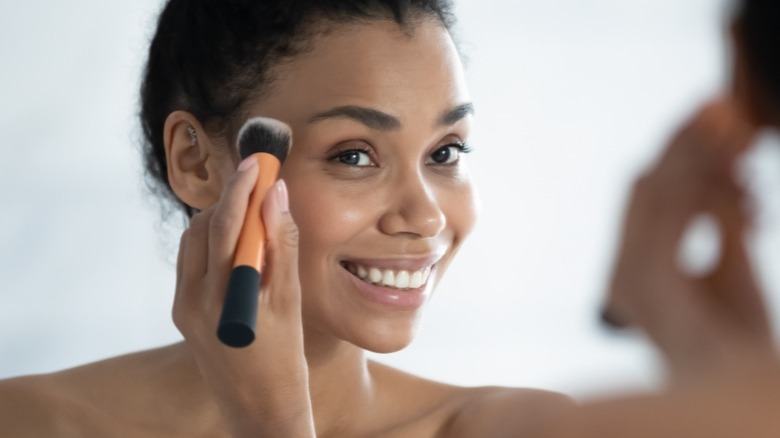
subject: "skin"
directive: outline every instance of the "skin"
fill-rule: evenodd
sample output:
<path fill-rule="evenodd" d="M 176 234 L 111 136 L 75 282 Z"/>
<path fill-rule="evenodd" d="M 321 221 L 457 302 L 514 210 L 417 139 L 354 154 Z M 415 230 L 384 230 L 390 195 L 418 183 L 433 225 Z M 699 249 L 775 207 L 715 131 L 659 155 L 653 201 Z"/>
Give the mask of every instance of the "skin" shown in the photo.
<path fill-rule="evenodd" d="M 186 342 L 47 375 L 18 378 L 0 383 L 0 433 L 76 436 L 142 435 L 147 436 L 422 436 L 516 436 L 572 407 L 568 397 L 530 389 L 456 387 L 422 379 L 365 359 L 365 350 L 391 353 L 411 343 L 425 306 L 393 307 L 366 298 L 357 278 L 344 267 L 344 262 L 410 270 L 433 264 L 431 277 L 420 293 L 428 298 L 476 220 L 477 201 L 465 159 L 454 145 L 468 140 L 471 117 L 461 65 L 450 36 L 436 21 L 424 19 L 407 31 L 385 21 L 340 26 L 315 38 L 312 50 L 277 68 L 273 88 L 246 112 L 282 120 L 292 128 L 294 144 L 277 184 L 265 199 L 262 212 L 268 233 L 267 256 L 258 314 L 257 340 L 247 348 L 233 349 L 220 345 L 214 335 L 232 255 L 258 168 L 239 161 L 220 138 L 210 135 L 193 115 L 177 110 L 166 119 L 165 138 L 171 187 L 182 200 L 200 210 L 181 239 L 173 317 Z M 385 117 L 366 119 L 332 109 L 353 105 L 385 113 Z M 199 133 L 194 144 L 186 130 L 191 126 Z M 432 158 L 450 157 L 443 165 Z"/>

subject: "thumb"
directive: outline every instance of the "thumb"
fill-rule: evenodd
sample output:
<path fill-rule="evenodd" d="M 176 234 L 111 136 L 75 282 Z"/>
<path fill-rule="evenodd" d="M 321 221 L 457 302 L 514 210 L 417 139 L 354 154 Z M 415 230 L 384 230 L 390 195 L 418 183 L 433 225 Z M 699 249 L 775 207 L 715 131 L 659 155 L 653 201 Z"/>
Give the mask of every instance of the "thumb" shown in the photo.
<path fill-rule="evenodd" d="M 267 236 L 265 265 L 263 269 L 263 284 L 261 289 L 267 293 L 271 307 L 280 306 L 279 310 L 287 309 L 298 306 L 300 302 L 300 286 L 298 274 L 298 246 L 299 236 L 298 229 L 289 211 L 289 204 L 287 188 L 284 180 L 279 179 L 268 192 L 263 203 L 262 212 Z"/>

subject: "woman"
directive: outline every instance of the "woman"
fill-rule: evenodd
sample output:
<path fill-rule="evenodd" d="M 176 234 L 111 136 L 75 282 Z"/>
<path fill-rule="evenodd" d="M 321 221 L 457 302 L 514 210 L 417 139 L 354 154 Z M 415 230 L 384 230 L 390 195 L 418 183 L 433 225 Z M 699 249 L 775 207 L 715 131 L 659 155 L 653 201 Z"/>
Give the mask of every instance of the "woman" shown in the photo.
<path fill-rule="evenodd" d="M 279 2 L 170 0 L 162 12 L 150 51 L 142 92 L 141 118 L 147 143 L 146 162 L 150 173 L 193 219 L 181 239 L 173 317 L 186 342 L 48 375 L 14 379 L 0 383 L 4 434 L 52 436 L 330 436 L 497 436 L 519 433 L 571 406 L 567 398 L 557 394 L 523 389 L 455 387 L 421 379 L 367 360 L 363 351 L 392 352 L 410 343 L 425 303 L 474 223 L 477 202 L 464 158 L 472 113 L 459 58 L 449 31 L 453 20 L 446 1 Z M 264 284 L 261 289 L 256 341 L 245 349 L 230 349 L 217 342 L 215 330 L 236 240 L 258 170 L 250 161 L 240 162 L 233 146 L 243 120 L 260 115 L 281 120 L 292 128 L 294 144 L 281 172 L 281 180 L 266 198 L 262 211 L 269 235 Z"/>
<path fill-rule="evenodd" d="M 780 432 L 780 421 L 776 413 L 780 403 L 780 367 L 774 347 L 768 317 L 745 245 L 745 234 L 750 228 L 751 214 L 745 207 L 746 196 L 736 177 L 735 166 L 760 128 L 780 128 L 780 59 L 776 54 L 780 43 L 780 3 L 772 0 L 742 0 L 731 33 L 734 55 L 733 85 L 729 95 L 705 105 L 672 140 L 660 160 L 637 180 L 630 203 L 606 316 L 611 323 L 640 325 L 664 354 L 672 379 L 664 394 L 603 402 L 578 409 L 562 420 L 540 426 L 536 437 L 603 437 L 607 436 L 656 437 L 776 437 Z M 680 267 L 677 257 L 681 239 L 690 222 L 700 214 L 709 214 L 718 221 L 721 241 L 720 260 L 708 273 L 691 274 Z"/>

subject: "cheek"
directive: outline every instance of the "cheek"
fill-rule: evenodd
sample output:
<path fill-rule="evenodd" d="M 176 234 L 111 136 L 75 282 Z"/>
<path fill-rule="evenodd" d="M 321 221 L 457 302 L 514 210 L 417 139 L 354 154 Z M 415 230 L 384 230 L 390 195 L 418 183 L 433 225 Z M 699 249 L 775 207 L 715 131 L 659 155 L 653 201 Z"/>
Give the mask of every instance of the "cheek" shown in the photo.
<path fill-rule="evenodd" d="M 439 283 L 456 255 L 465 239 L 469 236 L 475 225 L 478 215 L 480 202 L 477 191 L 468 180 L 463 183 L 449 186 L 438 194 L 439 205 L 447 219 L 447 225 L 451 238 L 451 246 L 448 255 L 440 262 L 435 285 Z"/>
<path fill-rule="evenodd" d="M 301 262 L 313 267 L 312 262 L 324 261 L 323 256 L 336 253 L 353 238 L 370 226 L 374 216 L 372 207 L 361 201 L 366 196 L 355 196 L 323 181 L 316 182 L 302 179 L 298 181 L 288 181 L 290 197 L 290 210 L 298 226 L 300 234 Z"/>
<path fill-rule="evenodd" d="M 480 207 L 480 203 L 478 194 L 475 188 L 470 181 L 465 181 L 454 186 L 450 186 L 445 192 L 441 194 L 440 201 L 441 207 L 447 218 L 448 224 L 454 235 L 454 245 L 457 247 L 471 232 L 475 225 Z"/>

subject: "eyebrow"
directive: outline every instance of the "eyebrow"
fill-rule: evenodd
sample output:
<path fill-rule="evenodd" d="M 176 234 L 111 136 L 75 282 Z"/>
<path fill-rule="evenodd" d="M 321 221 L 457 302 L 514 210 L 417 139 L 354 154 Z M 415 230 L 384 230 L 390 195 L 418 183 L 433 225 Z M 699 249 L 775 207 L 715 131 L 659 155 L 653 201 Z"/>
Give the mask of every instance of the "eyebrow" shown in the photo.
<path fill-rule="evenodd" d="M 402 124 L 398 118 L 392 115 L 376 109 L 354 105 L 347 105 L 345 106 L 340 106 L 321 112 L 315 114 L 309 118 L 308 123 L 313 123 L 328 119 L 339 118 L 344 118 L 351 119 L 363 124 L 372 129 L 384 131 L 391 131 L 400 129 Z M 441 116 L 437 122 L 437 126 L 450 126 L 469 115 L 474 114 L 474 107 L 472 103 L 468 102 L 459 105 L 447 111 Z"/>
<path fill-rule="evenodd" d="M 471 102 L 467 102 L 456 106 L 456 107 L 444 113 L 444 115 L 439 119 L 438 124 L 440 126 L 449 126 L 453 125 L 462 119 L 468 116 L 474 114 L 474 106 Z"/>

